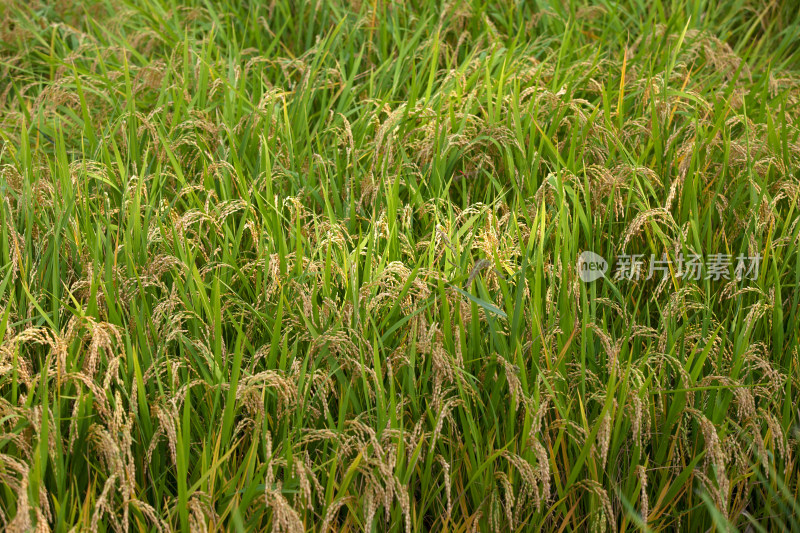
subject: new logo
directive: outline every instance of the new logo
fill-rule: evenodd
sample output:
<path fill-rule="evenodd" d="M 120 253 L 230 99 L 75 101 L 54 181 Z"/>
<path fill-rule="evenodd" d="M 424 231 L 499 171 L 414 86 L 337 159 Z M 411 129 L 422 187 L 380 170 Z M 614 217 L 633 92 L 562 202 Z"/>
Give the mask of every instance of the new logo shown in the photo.
<path fill-rule="evenodd" d="M 594 281 L 605 276 L 605 273 L 608 269 L 608 262 L 601 256 L 591 251 L 583 251 L 578 258 L 578 274 L 581 280 L 586 283 Z"/>

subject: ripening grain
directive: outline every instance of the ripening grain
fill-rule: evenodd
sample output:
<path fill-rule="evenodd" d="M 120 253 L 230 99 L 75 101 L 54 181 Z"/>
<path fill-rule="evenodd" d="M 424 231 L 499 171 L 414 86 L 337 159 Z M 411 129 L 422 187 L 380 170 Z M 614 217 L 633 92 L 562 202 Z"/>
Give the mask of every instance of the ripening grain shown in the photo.
<path fill-rule="evenodd" d="M 800 531 L 800 261 L 800 22 L 793 2 L 678 0 L 671 2 L 309 0 L 236 1 L 116 0 L 56 2 L 6 0 L 0 3 L 0 529 L 8 531 L 323 531 Z M 759 257 L 758 269 L 747 276 L 691 276 L 675 266 L 696 255 L 705 261 Z M 584 283 L 577 258 L 590 250 L 609 261 L 605 277 Z M 623 257 L 643 257 L 640 277 L 613 275 Z"/>

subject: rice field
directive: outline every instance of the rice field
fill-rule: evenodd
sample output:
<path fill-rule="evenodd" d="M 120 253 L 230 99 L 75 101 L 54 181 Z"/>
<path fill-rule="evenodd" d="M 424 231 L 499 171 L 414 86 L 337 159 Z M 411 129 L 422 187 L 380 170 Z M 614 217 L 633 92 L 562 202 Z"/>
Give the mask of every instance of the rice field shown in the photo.
<path fill-rule="evenodd" d="M 322 532 L 800 531 L 800 4 L 794 0 L 527 0 L 187 0 L 1 0 L 0 5 L 0 529 L 11 532 L 317 531 Z"/>

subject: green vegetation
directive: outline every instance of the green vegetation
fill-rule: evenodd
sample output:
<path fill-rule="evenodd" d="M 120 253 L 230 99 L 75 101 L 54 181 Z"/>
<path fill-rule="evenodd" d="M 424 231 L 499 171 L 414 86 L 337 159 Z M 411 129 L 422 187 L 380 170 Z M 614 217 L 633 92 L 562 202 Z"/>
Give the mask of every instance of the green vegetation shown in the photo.
<path fill-rule="evenodd" d="M 0 526 L 8 531 L 577 531 L 787 531 L 800 529 L 800 410 L 800 4 L 751 0 L 562 1 L 296 0 L 113 0 L 66 2 L 7 0 L 0 7 Z M 756 279 L 690 279 L 673 270 L 661 279 L 614 280 L 615 259 L 623 254 L 762 256 Z M 589 249 L 610 260 L 606 278 L 585 284 L 578 278 L 577 257 Z"/>

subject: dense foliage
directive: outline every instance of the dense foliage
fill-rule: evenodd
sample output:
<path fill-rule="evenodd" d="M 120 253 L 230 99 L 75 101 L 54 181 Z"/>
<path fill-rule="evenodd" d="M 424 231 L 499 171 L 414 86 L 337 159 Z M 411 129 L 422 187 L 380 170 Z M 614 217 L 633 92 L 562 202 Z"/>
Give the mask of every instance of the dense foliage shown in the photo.
<path fill-rule="evenodd" d="M 798 530 L 800 358 L 800 22 L 797 2 L 745 0 L 566 1 L 292 0 L 116 0 L 65 2 L 5 0 L 0 8 L 0 525 L 10 531 L 439 531 Z M 614 279 L 616 258 L 633 253 L 676 260 L 693 254 L 761 257 L 757 276 L 690 278 L 671 268 L 662 278 Z M 608 275 L 589 284 L 578 279 L 578 256 L 586 249 L 609 259 Z"/>

